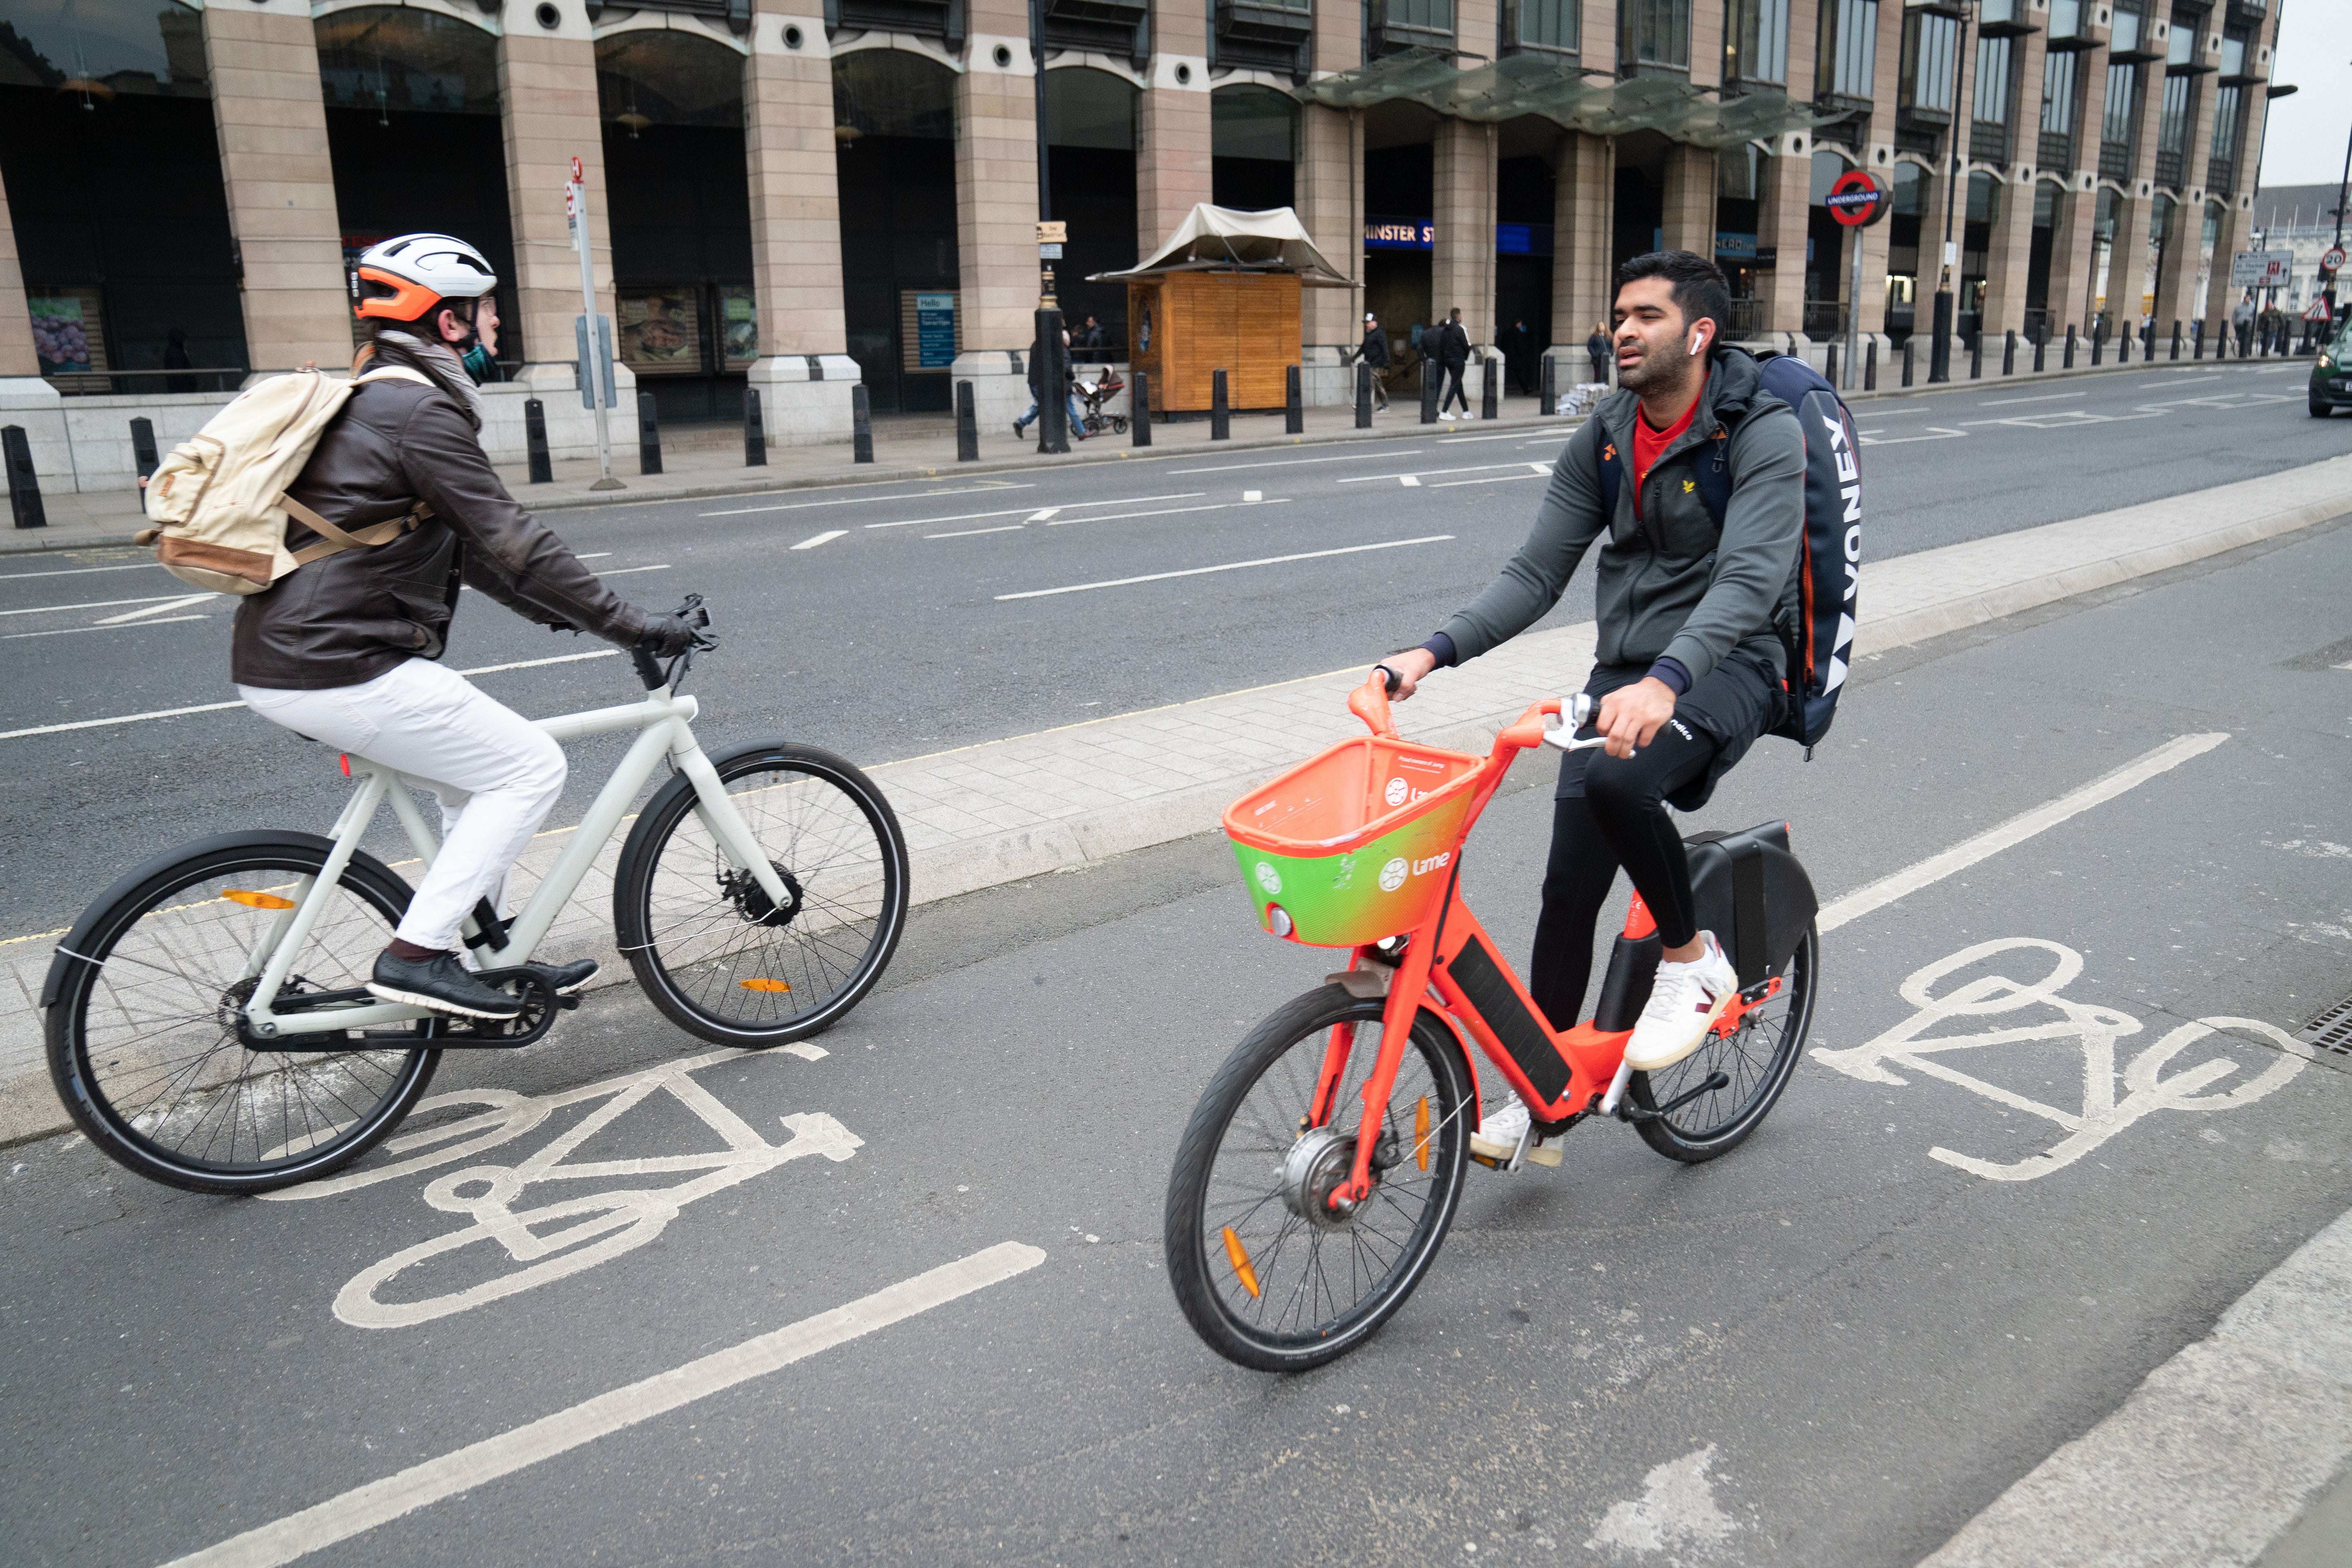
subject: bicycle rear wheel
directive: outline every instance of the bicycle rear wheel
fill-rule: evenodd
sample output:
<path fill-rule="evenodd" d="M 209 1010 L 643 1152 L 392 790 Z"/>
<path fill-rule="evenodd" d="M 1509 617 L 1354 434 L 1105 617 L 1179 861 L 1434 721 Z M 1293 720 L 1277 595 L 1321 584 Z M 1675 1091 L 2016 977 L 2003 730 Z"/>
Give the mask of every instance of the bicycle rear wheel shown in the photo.
<path fill-rule="evenodd" d="M 244 833 L 205 841 L 136 869 L 99 899 L 66 938 L 45 1005 L 48 1068 L 65 1107 L 99 1149 L 137 1173 L 191 1192 L 257 1193 L 321 1176 L 354 1160 L 397 1125 L 427 1086 L 439 1058 L 429 1019 L 407 1027 L 406 1040 L 299 1052 L 252 1048 L 237 1021 L 282 920 L 313 886 L 333 845 L 326 838 L 302 834 Z M 354 855 L 298 956 L 280 996 L 362 987 L 412 892 L 397 875 L 364 853 Z"/>
<path fill-rule="evenodd" d="M 1294 999 L 1261 1024 L 1229 1057 L 1202 1096 L 1180 1142 L 1163 1215 L 1165 1252 L 1177 1302 L 1194 1330 L 1218 1353 L 1252 1369 L 1297 1373 L 1327 1363 L 1357 1347 L 1399 1310 L 1429 1268 L 1458 1205 L 1474 1118 L 1470 1074 L 1450 1030 L 1424 1013 L 1412 1029 L 1374 1156 L 1373 1192 L 1351 1216 L 1334 1215 L 1321 1199 L 1351 1173 L 1361 1110 L 1360 1089 L 1379 1053 L 1383 1004 L 1329 985 Z M 1334 1028 L 1352 1034 L 1348 1061 L 1326 1126 L 1305 1126 Z"/>
<path fill-rule="evenodd" d="M 1731 1151 L 1750 1135 L 1776 1102 L 1790 1079 L 1810 1028 L 1817 993 L 1818 935 L 1811 925 L 1783 973 L 1780 992 L 1747 1014 L 1731 1035 L 1711 1037 L 1695 1054 L 1655 1073 L 1632 1073 L 1627 1083 L 1627 1098 L 1637 1110 L 1649 1111 L 1693 1089 L 1720 1070 L 1729 1079 L 1726 1087 L 1699 1095 L 1666 1118 L 1635 1122 L 1640 1135 L 1654 1151 L 1683 1163 L 1702 1163 Z"/>
<path fill-rule="evenodd" d="M 748 872 L 736 870 L 702 819 L 690 779 L 676 776 L 648 803 L 624 847 L 615 879 L 615 927 L 633 972 L 658 1009 L 685 1030 L 712 1043 L 757 1047 L 807 1037 L 831 1026 L 856 1005 L 878 980 L 902 932 L 908 901 L 908 858 L 902 833 L 886 797 L 857 768 L 833 753 L 801 745 L 762 742 L 719 754 L 711 763 L 746 825 L 784 884 L 788 903 L 778 908 Z"/>

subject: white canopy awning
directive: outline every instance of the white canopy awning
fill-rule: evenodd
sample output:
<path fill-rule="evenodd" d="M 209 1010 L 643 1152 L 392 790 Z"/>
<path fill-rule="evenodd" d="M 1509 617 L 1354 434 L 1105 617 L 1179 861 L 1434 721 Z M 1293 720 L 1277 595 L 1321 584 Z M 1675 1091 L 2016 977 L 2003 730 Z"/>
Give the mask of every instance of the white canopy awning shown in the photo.
<path fill-rule="evenodd" d="M 1114 280 L 1158 275 L 1178 270 L 1234 269 L 1298 273 L 1304 285 L 1315 287 L 1355 287 L 1323 258 L 1291 207 L 1252 212 L 1202 204 L 1195 205 L 1167 242 L 1154 254 L 1131 269 L 1090 275 L 1088 281 Z"/>

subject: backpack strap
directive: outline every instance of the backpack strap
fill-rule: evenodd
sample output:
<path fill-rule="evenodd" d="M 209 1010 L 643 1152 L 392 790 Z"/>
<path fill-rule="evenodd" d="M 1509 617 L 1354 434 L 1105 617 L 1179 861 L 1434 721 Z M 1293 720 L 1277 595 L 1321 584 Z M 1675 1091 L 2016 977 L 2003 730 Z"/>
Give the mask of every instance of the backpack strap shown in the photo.
<path fill-rule="evenodd" d="M 320 535 L 321 541 L 292 554 L 297 567 L 346 550 L 381 546 L 411 531 L 434 515 L 430 505 L 420 500 L 409 513 L 349 531 L 282 492 L 275 502 L 292 518 Z"/>

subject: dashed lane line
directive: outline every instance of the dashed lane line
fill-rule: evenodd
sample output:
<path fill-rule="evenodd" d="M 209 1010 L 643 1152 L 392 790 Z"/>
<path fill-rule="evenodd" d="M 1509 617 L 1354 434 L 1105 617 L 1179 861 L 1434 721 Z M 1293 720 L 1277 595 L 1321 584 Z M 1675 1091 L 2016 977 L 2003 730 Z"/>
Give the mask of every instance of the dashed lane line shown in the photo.
<path fill-rule="evenodd" d="M 1415 448 L 1400 448 L 1386 451 L 1351 452 L 1318 458 L 1277 459 L 1222 466 L 1167 470 L 1171 476 L 1236 471 L 1268 467 L 1286 467 L 1413 455 Z"/>
<path fill-rule="evenodd" d="M 165 1568 L 278 1568 L 415 1511 L 566 1453 L 1025 1273 L 1046 1261 L 1042 1248 L 1006 1241 L 823 1312 L 385 1477 L 168 1563 Z"/>
<path fill-rule="evenodd" d="M 1020 515 L 1031 519 L 1039 514 L 1049 516 L 1065 510 L 1197 499 L 1207 492 L 1183 492 L 1175 494 L 1108 499 L 1090 501 L 1072 501 L 1042 510 L 1030 505 L 968 514 L 891 521 L 865 524 L 870 531 L 968 521 L 982 521 L 998 518 Z"/>
<path fill-rule="evenodd" d="M 830 530 L 814 534 L 790 546 L 792 551 L 805 551 L 819 547 L 834 540 L 845 537 L 847 530 Z"/>
<path fill-rule="evenodd" d="M 950 495 L 989 493 L 999 493 L 1013 489 L 1036 488 L 1033 483 L 1004 483 L 971 486 L 955 489 L 839 498 L 819 500 L 780 503 L 765 506 L 725 510 L 696 514 L 699 518 L 726 517 L 790 510 L 896 501 L 921 501 Z"/>
<path fill-rule="evenodd" d="M 1453 541 L 1454 535 L 1437 535 L 1311 552 L 1045 589 L 995 595 L 997 602 L 1034 598 L 1304 561 L 1334 556 Z"/>
<path fill-rule="evenodd" d="M 93 626 L 47 629 L 40 631 L 0 636 L 0 640 L 16 640 L 103 631 L 123 631 L 142 629 L 147 626 L 175 624 L 211 618 L 209 615 L 190 615 L 154 617 L 119 625 L 101 623 Z"/>

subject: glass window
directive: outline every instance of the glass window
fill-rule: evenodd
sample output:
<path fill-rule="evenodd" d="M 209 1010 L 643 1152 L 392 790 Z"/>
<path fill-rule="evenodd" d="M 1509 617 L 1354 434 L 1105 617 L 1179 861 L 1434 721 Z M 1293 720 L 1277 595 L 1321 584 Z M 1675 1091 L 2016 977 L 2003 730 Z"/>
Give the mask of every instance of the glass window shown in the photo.
<path fill-rule="evenodd" d="M 835 56 L 833 65 L 836 145 L 845 148 L 866 137 L 915 138 L 932 141 L 953 141 L 956 134 L 954 102 L 955 75 L 946 68 L 913 51 L 886 48 L 851 51 Z"/>
<path fill-rule="evenodd" d="M 2193 58 L 2197 36 L 2197 27 L 2195 22 L 2176 22 L 2169 34 L 2166 58 L 2168 65 L 2183 65 L 2190 63 Z"/>
<path fill-rule="evenodd" d="M 2102 135 L 2105 142 L 2126 146 L 2131 142 L 2137 116 L 2137 67 L 2128 64 L 2111 64 L 2108 68 Z"/>
<path fill-rule="evenodd" d="M 2045 55 L 2044 79 L 2040 115 L 2040 129 L 2046 134 L 2071 134 L 2074 125 L 2075 105 L 2075 55 L 2073 51 L 2053 51 Z"/>
<path fill-rule="evenodd" d="M 1124 79 L 1098 70 L 1078 67 L 1046 71 L 1044 96 L 1047 143 L 1058 147 L 1086 147 L 1132 153 L 1136 147 L 1137 89 Z"/>
<path fill-rule="evenodd" d="M 1822 0 L 1823 23 L 1816 67 L 1817 91 L 1867 100 L 1874 96 L 1876 50 L 1877 0 Z"/>
<path fill-rule="evenodd" d="M 1217 89 L 1213 95 L 1213 155 L 1219 158 L 1242 158 L 1288 163 L 1295 161 L 1298 105 L 1289 95 L 1263 86 L 1238 85 Z"/>
<path fill-rule="evenodd" d="M 2193 78 L 2183 76 L 2168 76 L 2165 81 L 2159 123 L 2158 152 L 2179 153 L 2185 151 L 2193 117 Z"/>
<path fill-rule="evenodd" d="M 628 127 L 634 134 L 651 123 L 740 128 L 743 122 L 742 87 L 743 56 L 716 41 L 682 31 L 631 31 L 597 41 L 595 53 L 601 118 Z"/>
<path fill-rule="evenodd" d="M 1517 9 L 1519 33 L 1518 41 L 1522 46 L 1573 53 L 1580 47 L 1580 0 L 1519 0 Z"/>
<path fill-rule="evenodd" d="M 1726 13 L 1724 76 L 1726 80 L 1785 84 L 1789 23 L 1787 0 L 1727 0 Z"/>
<path fill-rule="evenodd" d="M 498 114 L 495 39 L 478 26 L 439 13 L 404 6 L 368 6 L 331 13 L 315 22 L 323 100 L 328 109 Z"/>
<path fill-rule="evenodd" d="M 1656 66 L 1688 68 L 1691 24 L 1691 0 L 1620 0 L 1620 63 L 1624 66 Z"/>
<path fill-rule="evenodd" d="M 2119 4 L 2113 14 L 2110 49 L 2116 54 L 2137 49 L 2142 19 L 2137 13 Z"/>
<path fill-rule="evenodd" d="M 1972 113 L 1976 121 L 2005 125 L 2009 116 L 2011 68 L 2011 38 L 2005 37 L 1980 37 L 1978 46 Z"/>
<path fill-rule="evenodd" d="M 1386 18 L 1390 26 L 1448 35 L 1454 31 L 1454 24 L 1452 0 L 1386 0 Z"/>
<path fill-rule="evenodd" d="M 2051 0 L 2049 36 L 2054 38 L 2068 38 L 2079 35 L 2082 0 Z"/>
<path fill-rule="evenodd" d="M 2248 41 L 2244 34 L 2226 33 L 2223 37 L 2220 58 L 2220 72 L 2225 78 L 2243 75 Z"/>
<path fill-rule="evenodd" d="M 2241 115 L 2242 87 L 2229 84 L 2217 89 L 2215 114 L 2210 153 L 2213 158 L 2227 159 L 2234 155 Z"/>
<path fill-rule="evenodd" d="M 1906 16 L 1901 73 L 1901 100 L 1902 106 L 1950 113 L 1954 101 L 1954 72 L 1958 25 L 1955 17 L 1914 12 Z"/>
<path fill-rule="evenodd" d="M 76 93 L 87 101 L 130 94 L 204 98 L 209 96 L 199 11 L 167 0 L 159 5 L 152 0 L 8 0 L 0 26 L 0 84 Z"/>

